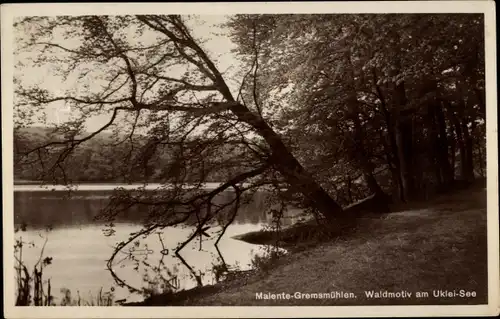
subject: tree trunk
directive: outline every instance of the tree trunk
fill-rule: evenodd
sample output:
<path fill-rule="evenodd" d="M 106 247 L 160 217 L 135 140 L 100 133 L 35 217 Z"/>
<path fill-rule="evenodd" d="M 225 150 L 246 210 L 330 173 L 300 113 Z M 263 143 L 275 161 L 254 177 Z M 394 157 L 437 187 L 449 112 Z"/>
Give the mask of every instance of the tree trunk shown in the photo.
<path fill-rule="evenodd" d="M 349 203 L 352 203 L 353 202 L 353 198 L 351 189 L 352 185 L 351 177 L 349 175 L 347 178 L 347 187 L 348 197 Z"/>
<path fill-rule="evenodd" d="M 470 182 L 474 180 L 474 176 L 473 153 L 473 139 L 469 131 L 468 126 L 466 120 L 463 120 L 461 124 L 462 124 L 462 132 L 464 140 L 465 148 L 465 164 L 463 168 L 463 176 L 465 180 Z"/>
<path fill-rule="evenodd" d="M 398 128 L 398 133 L 397 137 L 398 143 L 401 172 L 402 178 L 405 194 L 405 198 L 408 199 L 413 195 L 415 191 L 415 187 L 413 169 L 412 163 L 413 159 L 413 146 L 412 127 L 408 120 L 406 119 L 399 123 Z"/>
<path fill-rule="evenodd" d="M 354 66 L 352 62 L 350 53 L 346 51 L 346 59 L 350 66 L 348 74 L 347 74 L 352 80 L 349 87 L 349 93 L 350 95 L 347 107 L 352 106 L 352 112 L 350 116 L 354 123 L 354 147 L 355 153 L 353 157 L 356 162 L 363 173 L 364 178 L 370 191 L 375 194 L 375 196 L 382 198 L 387 198 L 387 195 L 385 194 L 373 175 L 374 167 L 369 154 L 366 149 L 363 142 L 366 140 L 366 133 L 359 117 L 360 113 L 359 108 L 359 102 L 357 98 L 357 92 L 355 82 Z"/>
<path fill-rule="evenodd" d="M 455 124 L 455 129 L 460 156 L 460 166 L 461 170 L 460 172 L 461 178 L 463 178 L 465 173 L 466 161 L 466 154 L 465 145 L 462 132 L 462 129 L 459 124 Z"/>
<path fill-rule="evenodd" d="M 468 157 L 469 155 L 468 147 L 467 138 L 471 139 L 470 138 L 466 124 L 460 122 L 457 116 L 450 110 L 450 116 L 453 123 L 454 128 L 456 137 L 456 141 L 458 145 L 460 156 L 460 178 L 463 180 L 470 180 L 469 163 Z"/>
<path fill-rule="evenodd" d="M 400 200 L 405 202 L 404 187 L 401 175 L 401 171 L 398 148 L 396 139 L 395 128 L 395 122 L 393 118 L 393 114 L 388 110 L 386 101 L 379 86 L 375 84 L 375 89 L 381 102 L 381 110 L 386 124 L 388 144 L 384 139 L 383 136 L 381 138 L 386 156 L 388 166 L 390 169 L 392 176 L 392 184 L 394 192 L 393 195 L 397 193 Z M 372 70 L 375 83 L 377 78 L 375 69 Z"/>
<path fill-rule="evenodd" d="M 449 146 L 446 129 L 446 123 L 441 105 L 440 103 L 430 104 L 428 108 L 428 117 L 431 139 L 430 145 L 432 145 L 430 157 L 434 159 L 434 166 L 436 177 L 440 188 L 443 189 L 447 187 L 452 183 L 454 178 L 453 171 L 448 158 L 448 152 Z"/>
<path fill-rule="evenodd" d="M 443 181 L 445 185 L 449 185 L 453 182 L 454 178 L 453 170 L 448 158 L 449 156 L 449 144 L 447 134 L 445 117 L 443 112 L 443 108 L 441 103 L 436 103 L 436 113 L 439 136 L 438 142 L 439 144 L 438 151 L 438 155 L 439 163 L 443 177 Z"/>
<path fill-rule="evenodd" d="M 483 90 L 476 88 L 475 87 L 474 91 L 476 95 L 478 104 L 481 112 L 482 117 L 484 120 L 485 111 L 486 113 L 485 98 L 485 94 L 484 90 Z"/>
<path fill-rule="evenodd" d="M 364 131 L 359 119 L 359 115 L 358 112 L 354 112 L 351 117 L 354 123 L 354 127 L 355 131 L 354 136 L 354 146 L 355 153 L 353 157 L 361 170 L 362 170 L 364 178 L 370 191 L 377 196 L 385 196 L 385 194 L 373 175 L 374 167 L 364 146 L 363 141 L 365 137 Z M 352 102 L 357 104 L 357 100 Z M 358 108 L 356 106 L 355 110 Z"/>
<path fill-rule="evenodd" d="M 398 199 L 400 199 L 400 191 L 401 193 L 400 185 L 398 181 L 398 173 L 395 167 L 394 162 L 392 159 L 392 153 L 384 137 L 382 136 L 381 138 L 383 145 L 386 162 L 386 163 L 391 174 L 391 187 L 392 191 L 391 192 L 393 196 L 398 195 Z"/>
<path fill-rule="evenodd" d="M 451 156 L 451 163 L 452 177 L 452 181 L 456 180 L 455 179 L 455 174 L 456 168 L 455 170 L 456 164 L 456 139 L 452 138 L 450 142 Z"/>
<path fill-rule="evenodd" d="M 482 148 L 484 148 L 483 147 L 482 143 L 477 143 L 478 145 L 478 157 L 479 166 L 481 177 L 485 178 L 485 169 L 484 164 L 485 160 Z"/>
<path fill-rule="evenodd" d="M 415 185 L 413 167 L 413 133 L 412 110 L 406 109 L 407 99 L 406 100 L 405 86 L 404 81 L 395 87 L 395 93 L 396 121 L 395 125 L 396 131 L 396 139 L 400 164 L 401 178 L 403 183 L 405 200 L 409 199 L 409 197 L 415 193 Z"/>
<path fill-rule="evenodd" d="M 463 94 L 464 98 L 458 98 L 456 107 L 457 115 L 452 111 L 451 113 L 453 117 L 455 129 L 460 132 L 460 136 L 459 143 L 461 155 L 461 178 L 465 181 L 470 182 L 474 180 L 473 151 L 473 139 L 469 131 L 469 123 L 473 126 L 475 124 L 468 114 L 472 110 L 471 99 L 466 93 L 468 91 L 466 81 L 467 80 L 459 78 L 456 83 L 457 90 Z"/>
<path fill-rule="evenodd" d="M 271 156 L 267 159 L 275 169 L 282 174 L 289 184 L 296 190 L 303 194 L 310 204 L 314 207 L 327 219 L 334 222 L 340 219 L 346 219 L 346 215 L 343 211 L 341 206 L 336 203 L 330 196 L 313 178 L 302 166 L 289 150 L 285 146 L 281 139 L 263 119 L 250 111 L 247 107 L 239 103 L 236 103 L 231 109 L 240 120 L 252 126 L 266 141 L 270 147 L 271 151 Z"/>
<path fill-rule="evenodd" d="M 384 110 L 384 114 L 387 127 L 387 138 L 389 141 L 390 145 L 384 141 L 383 144 L 386 155 L 387 163 L 390 169 L 392 177 L 392 182 L 394 193 L 398 195 L 399 200 L 405 202 L 404 192 L 404 188 L 403 183 L 401 177 L 401 173 L 398 148 L 397 145 L 390 113 L 386 110 Z"/>
<path fill-rule="evenodd" d="M 439 153 L 438 130 L 435 115 L 435 106 L 429 103 L 427 111 L 428 112 L 426 120 L 428 121 L 427 125 L 429 129 L 429 136 L 428 140 L 429 148 L 429 152 L 428 157 L 432 160 L 432 164 L 434 171 L 435 177 L 439 188 L 441 188 L 444 183 L 439 161 Z"/>

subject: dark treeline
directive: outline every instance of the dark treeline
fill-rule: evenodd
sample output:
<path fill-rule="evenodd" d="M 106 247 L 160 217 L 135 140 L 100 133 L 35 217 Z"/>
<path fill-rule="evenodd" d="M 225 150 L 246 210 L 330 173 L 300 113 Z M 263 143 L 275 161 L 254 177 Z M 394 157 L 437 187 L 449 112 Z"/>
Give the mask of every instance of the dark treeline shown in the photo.
<path fill-rule="evenodd" d="M 231 149 L 227 148 L 212 158 L 212 162 L 217 162 L 216 156 L 225 161 L 224 167 L 219 169 L 215 166 L 204 176 L 200 176 L 200 171 L 187 169 L 187 164 L 176 154 L 176 150 L 168 145 L 153 145 L 146 136 L 137 135 L 131 140 L 126 135 L 120 136 L 109 133 L 103 133 L 97 138 L 93 139 L 82 145 L 68 156 L 65 162 L 61 164 L 62 169 L 47 172 L 46 167 L 58 159 L 59 153 L 41 150 L 32 161 L 22 160 L 16 161 L 14 175 L 16 180 L 22 181 L 72 183 L 85 182 L 104 183 L 141 183 L 146 181 L 152 183 L 166 182 L 180 174 L 185 175 L 182 180 L 190 182 L 196 182 L 202 180 L 206 182 L 220 182 L 225 179 L 224 175 L 231 168 L 227 161 L 231 159 Z M 16 157 L 47 143 L 63 140 L 63 135 L 56 129 L 40 127 L 30 127 L 16 130 L 14 136 L 14 144 Z M 209 161 L 210 159 L 192 157 L 191 161 Z M 232 166 L 237 169 L 236 161 Z M 155 146 L 154 151 L 151 145 Z"/>

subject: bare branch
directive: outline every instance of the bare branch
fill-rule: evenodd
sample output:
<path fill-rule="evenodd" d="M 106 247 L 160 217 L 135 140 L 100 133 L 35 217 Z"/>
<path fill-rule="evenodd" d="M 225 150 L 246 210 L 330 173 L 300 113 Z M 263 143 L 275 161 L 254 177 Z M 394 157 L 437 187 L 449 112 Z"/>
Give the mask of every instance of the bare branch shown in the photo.
<path fill-rule="evenodd" d="M 133 71 L 132 65 L 128 57 L 118 45 L 109 32 L 106 26 L 100 17 L 96 18 L 100 25 L 103 31 L 115 49 L 119 57 L 122 58 L 126 65 L 127 71 L 130 78 L 132 82 L 132 92 L 130 100 L 134 106 L 137 102 L 137 91 L 138 85 L 134 70 Z"/>
<path fill-rule="evenodd" d="M 146 16 L 137 16 L 137 19 L 141 21 L 153 29 L 160 32 L 164 34 L 173 41 L 176 48 L 181 55 L 181 56 L 194 65 L 206 76 L 213 81 L 216 82 L 216 78 L 201 62 L 196 60 L 185 51 L 184 47 L 188 47 L 196 51 L 197 45 L 192 39 L 193 38 L 184 39 L 177 36 L 165 26 L 161 20 L 165 20 L 158 16 L 152 16 L 148 15 Z M 179 28 L 179 24 L 174 24 L 178 30 Z M 165 21 L 172 24 L 172 21 Z"/>
<path fill-rule="evenodd" d="M 236 192 L 236 198 L 235 205 L 233 209 L 233 213 L 230 218 L 224 226 L 223 224 L 223 228 L 216 241 L 214 244 L 215 245 L 218 251 L 218 244 L 221 239 L 225 233 L 227 229 L 234 221 L 237 215 L 240 203 L 240 199 L 242 191 L 236 186 L 233 186 Z"/>
<path fill-rule="evenodd" d="M 218 88 L 214 85 L 198 85 L 192 84 L 186 81 L 186 80 L 174 78 L 173 77 L 163 76 L 158 74 L 154 74 L 147 72 L 142 72 L 142 74 L 144 74 L 148 76 L 153 77 L 159 80 L 163 80 L 167 81 L 176 82 L 182 84 L 181 90 L 185 90 L 204 91 L 214 91 Z"/>
<path fill-rule="evenodd" d="M 73 139 L 61 141 L 55 141 L 47 143 L 41 146 L 35 148 L 24 153 L 23 155 L 26 156 L 34 152 L 38 152 L 40 149 L 44 149 L 50 146 L 59 145 L 66 145 L 70 144 L 70 148 L 66 149 L 62 154 L 64 154 L 64 159 L 70 153 L 66 154 L 67 150 L 71 151 L 78 145 L 93 138 L 93 137 L 97 135 L 105 130 L 114 123 L 116 117 L 119 110 L 129 110 L 126 108 L 118 107 L 113 110 L 112 116 L 109 121 L 99 129 L 88 135 L 80 139 Z"/>

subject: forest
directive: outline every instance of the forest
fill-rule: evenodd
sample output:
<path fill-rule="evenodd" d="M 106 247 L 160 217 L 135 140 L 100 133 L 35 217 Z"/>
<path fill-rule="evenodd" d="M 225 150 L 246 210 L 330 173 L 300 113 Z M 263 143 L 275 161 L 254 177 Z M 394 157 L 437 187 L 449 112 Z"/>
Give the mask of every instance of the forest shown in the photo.
<path fill-rule="evenodd" d="M 38 48 L 41 52 L 31 63 L 60 65 L 61 76 L 69 77 L 77 73 L 75 86 L 89 86 L 80 80 L 88 76 L 102 84 L 102 89 L 84 88 L 89 94 L 55 96 L 42 88 L 19 85 L 16 90 L 15 179 L 57 182 L 139 182 L 226 181 L 245 173 L 245 167 L 262 167 L 258 173 L 248 175 L 248 180 L 264 174 L 261 183 L 283 183 L 292 185 L 298 196 L 318 204 L 325 193 L 344 205 L 373 194 L 389 194 L 396 202 L 450 189 L 457 183 L 470 182 L 485 175 L 486 144 L 483 16 L 471 14 L 387 15 L 236 15 L 223 25 L 235 46 L 233 50 L 241 66 L 238 75 L 241 80 L 236 97 L 213 61 L 192 36 L 184 17 L 172 16 L 27 18 L 17 26 L 37 30 L 25 39 L 24 50 Z M 62 100 L 81 112 L 73 121 L 51 127 L 30 127 L 34 108 Z M 104 109 L 113 115 L 109 125 L 96 132 L 86 132 L 84 122 Z M 76 48 L 64 47 L 64 35 L 60 44 L 43 40 L 56 29 L 64 33 L 76 32 L 82 43 Z M 180 78 L 171 78 L 166 70 L 181 65 L 186 68 Z M 151 31 L 164 38 L 153 45 L 144 46 Z M 310 185 L 317 187 L 316 195 L 304 195 L 299 185 Z M 119 112 L 125 113 L 129 122 L 117 120 Z M 126 28 L 134 29 L 135 35 L 125 35 Z"/>

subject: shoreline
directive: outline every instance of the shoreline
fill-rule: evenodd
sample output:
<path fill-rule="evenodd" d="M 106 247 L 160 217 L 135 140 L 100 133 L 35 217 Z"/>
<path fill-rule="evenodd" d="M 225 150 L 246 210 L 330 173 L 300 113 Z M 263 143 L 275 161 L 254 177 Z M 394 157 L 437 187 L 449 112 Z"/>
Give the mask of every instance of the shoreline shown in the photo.
<path fill-rule="evenodd" d="M 412 208 L 382 215 L 384 218 L 360 218 L 355 231 L 344 235 L 328 237 L 311 235 L 320 232 L 320 226 L 312 224 L 299 226 L 294 225 L 282 230 L 296 236 L 291 236 L 280 246 L 288 251 L 285 255 L 274 260 L 264 260 L 262 268 L 234 274 L 234 278 L 214 284 L 173 293 L 152 296 L 139 303 L 128 303 L 123 306 L 171 306 L 288 305 L 357 305 L 478 304 L 487 300 L 487 272 L 482 270 L 487 264 L 484 259 L 487 239 L 483 231 L 486 226 L 486 192 L 482 189 L 468 189 L 465 197 L 463 191 L 445 195 Z M 370 291 L 392 291 L 396 289 L 412 292 L 437 289 L 448 290 L 452 288 L 449 283 L 458 284 L 463 290 L 476 292 L 476 299 L 444 298 L 418 299 L 413 292 L 411 297 L 399 298 L 371 298 L 363 292 Z M 277 300 L 256 298 L 256 293 L 262 292 L 311 293 L 334 291 L 353 292 L 357 298 L 337 299 L 309 299 Z M 234 236 L 231 238 L 255 244 L 268 244 L 274 240 L 269 231 L 255 231 Z M 456 247 L 453 251 L 445 247 Z M 311 234 L 302 237 L 298 234 Z"/>

